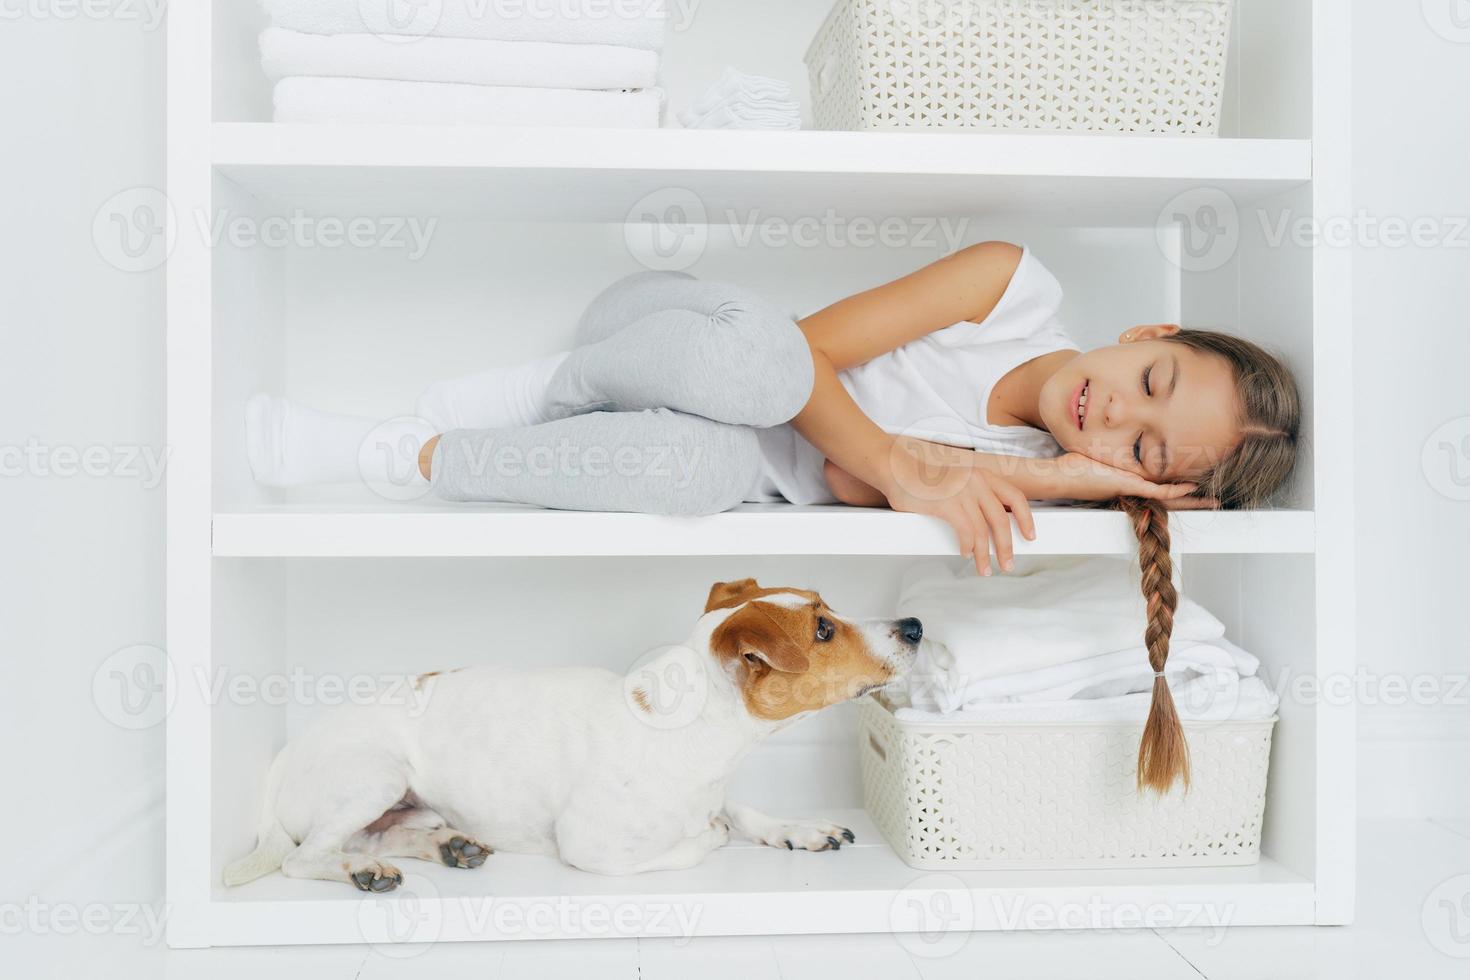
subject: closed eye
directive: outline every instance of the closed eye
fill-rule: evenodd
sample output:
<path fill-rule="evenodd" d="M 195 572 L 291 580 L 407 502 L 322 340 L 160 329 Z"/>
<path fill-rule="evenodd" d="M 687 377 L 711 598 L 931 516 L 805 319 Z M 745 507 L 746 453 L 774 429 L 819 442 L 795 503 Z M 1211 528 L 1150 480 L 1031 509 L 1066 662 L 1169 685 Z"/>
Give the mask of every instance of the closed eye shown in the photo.
<path fill-rule="evenodd" d="M 1143 370 L 1142 381 L 1143 390 L 1146 396 L 1152 397 L 1151 379 L 1152 363 Z"/>
<path fill-rule="evenodd" d="M 818 642 L 826 642 L 830 641 L 835 632 L 835 628 L 831 621 L 823 617 L 818 617 L 815 638 Z"/>
<path fill-rule="evenodd" d="M 1158 482 L 1165 482 L 1168 469 L 1168 455 L 1167 444 L 1160 443 L 1154 454 L 1159 463 L 1158 470 L 1150 475 L 1142 460 L 1142 432 L 1133 444 L 1133 456 L 1135 460 L 1150 478 Z"/>

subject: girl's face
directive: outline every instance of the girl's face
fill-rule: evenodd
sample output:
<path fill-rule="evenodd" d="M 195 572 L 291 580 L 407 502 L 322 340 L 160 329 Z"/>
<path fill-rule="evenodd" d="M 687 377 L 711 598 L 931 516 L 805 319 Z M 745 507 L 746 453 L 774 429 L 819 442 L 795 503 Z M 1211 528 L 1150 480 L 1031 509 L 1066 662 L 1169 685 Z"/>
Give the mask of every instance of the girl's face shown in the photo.
<path fill-rule="evenodd" d="M 1042 420 L 1064 451 L 1081 453 L 1099 461 L 1140 474 L 1157 483 L 1196 482 L 1232 450 L 1240 438 L 1238 397 L 1232 369 L 1222 358 L 1159 339 L 1179 332 L 1175 324 L 1133 327 L 1119 338 L 1119 344 L 1086 352 L 1069 361 L 1042 386 L 1040 405 Z"/>

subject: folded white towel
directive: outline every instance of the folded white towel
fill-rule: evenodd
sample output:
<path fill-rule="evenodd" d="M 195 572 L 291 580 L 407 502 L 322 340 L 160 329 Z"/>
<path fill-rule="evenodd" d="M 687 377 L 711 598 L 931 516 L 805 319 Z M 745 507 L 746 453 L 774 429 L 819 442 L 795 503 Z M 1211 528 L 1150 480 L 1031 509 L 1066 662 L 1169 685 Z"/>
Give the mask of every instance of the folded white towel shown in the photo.
<path fill-rule="evenodd" d="M 978 704 L 950 714 L 910 707 L 895 708 L 895 717 L 905 722 L 938 725 L 963 725 L 1028 723 L 1125 722 L 1142 726 L 1149 713 L 1152 694 L 1145 692 L 1104 698 L 1041 702 L 1007 702 Z M 1181 718 L 1186 721 L 1206 722 L 1264 720 L 1276 714 L 1280 698 L 1258 677 L 1240 677 L 1228 671 L 1214 671 L 1171 682 L 1172 695 Z"/>
<path fill-rule="evenodd" d="M 955 571 L 943 561 L 920 562 L 905 574 L 898 604 L 899 615 L 920 617 L 926 637 L 949 648 L 956 671 L 972 681 L 1009 675 L 1141 647 L 1146 621 L 1146 607 L 1139 589 L 1139 571 L 1132 561 L 1102 557 L 1071 558 L 1018 560 L 1015 572 L 982 579 L 970 565 Z M 1173 641 L 1176 648 L 1187 642 L 1212 642 L 1224 636 L 1223 624 L 1198 604 L 1181 595 L 1174 619 Z"/>
<path fill-rule="evenodd" d="M 280 81 L 274 88 L 275 121 L 283 123 L 350 123 L 518 125 L 625 128 L 658 128 L 663 92 L 658 88 L 627 92 L 584 91 L 544 88 L 522 88 L 443 83 L 336 78 L 289 77 Z"/>
<path fill-rule="evenodd" d="M 916 665 L 892 697 L 897 701 L 919 709 L 946 712 L 984 703 L 1021 702 L 1029 703 L 1104 698 L 1151 690 L 1155 678 L 1144 647 L 1140 646 L 1000 677 L 978 678 L 968 674 L 946 646 L 925 636 Z M 1254 676 L 1260 664 L 1256 658 L 1221 638 L 1207 643 L 1184 642 L 1174 644 L 1165 667 L 1166 678 L 1173 684 L 1192 674 L 1217 673 L 1238 677 Z"/>
<path fill-rule="evenodd" d="M 366 33 L 331 35 L 309 34 L 271 26 L 259 36 L 263 70 L 273 82 L 289 76 L 325 76 L 526 87 L 601 90 L 653 88 L 657 83 L 658 53 L 646 49 L 600 44 L 569 44 L 427 37 L 408 42 Z"/>
<path fill-rule="evenodd" d="M 410 39 L 417 37 L 440 37 L 619 45 L 659 51 L 664 43 L 668 11 L 666 0 L 435 0 L 421 4 L 406 0 L 263 0 L 265 9 L 276 26 L 312 34 L 378 34 Z"/>

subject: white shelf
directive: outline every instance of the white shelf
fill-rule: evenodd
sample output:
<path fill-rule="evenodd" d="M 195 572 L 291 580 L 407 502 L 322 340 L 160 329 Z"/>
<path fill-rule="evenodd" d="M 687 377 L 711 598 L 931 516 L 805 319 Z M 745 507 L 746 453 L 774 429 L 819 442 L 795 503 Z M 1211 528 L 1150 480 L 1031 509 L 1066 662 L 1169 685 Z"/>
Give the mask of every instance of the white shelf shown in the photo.
<path fill-rule="evenodd" d="M 301 505 L 213 515 L 213 554 L 217 557 L 457 557 L 791 555 L 956 555 L 953 531 L 939 520 L 916 515 L 838 506 L 745 505 L 729 512 L 701 518 L 674 518 L 624 513 L 580 513 L 504 505 L 447 505 L 424 503 L 381 508 Z M 1314 515 L 1309 511 L 1261 511 L 1257 512 L 1179 512 L 1170 517 L 1175 554 L 1305 554 L 1314 551 Z M 1016 536 L 1017 554 L 1136 554 L 1137 542 L 1123 515 L 1112 511 L 1036 507 L 1037 541 L 1027 542 Z"/>
<path fill-rule="evenodd" d="M 1061 928 L 1135 924 L 1145 914 L 1179 917 L 1165 925 L 1211 925 L 1206 919 L 1186 923 L 1182 917 L 1207 914 L 1206 906 L 1228 911 L 1230 925 L 1311 923 L 1315 913 L 1313 884 L 1270 859 L 1240 867 L 1040 871 L 922 871 L 901 863 L 862 811 L 834 811 L 829 817 L 854 829 L 859 840 L 833 853 L 789 852 L 737 842 L 715 852 L 694 869 L 612 878 L 580 872 L 548 857 L 497 853 L 476 873 L 410 860 L 400 861 L 411 897 L 365 896 L 340 883 L 296 880 L 272 875 L 236 889 L 219 889 L 207 913 L 216 943 L 360 942 L 375 939 L 373 924 L 383 918 L 381 903 L 405 902 L 403 921 L 420 926 L 401 935 L 417 941 L 549 938 L 598 935 L 591 927 L 575 932 L 577 921 L 612 923 L 619 915 L 641 924 L 611 935 L 674 935 L 680 921 L 691 923 L 694 935 L 885 932 L 902 928 L 915 907 L 951 910 L 966 929 L 984 931 L 1021 927 L 1013 917 Z M 493 924 L 524 920 L 530 928 L 498 931 Z"/>
<path fill-rule="evenodd" d="M 697 194 L 711 223 L 728 222 L 727 211 L 758 207 L 765 216 L 798 215 L 827 210 L 900 217 L 978 213 L 1113 224 L 1153 224 L 1164 204 L 1181 192 L 1206 185 L 1224 190 L 1242 204 L 1310 181 L 1313 149 L 1308 140 L 1202 139 L 1067 134 L 608 130 L 537 127 L 342 126 L 216 123 L 211 128 L 210 155 L 214 168 L 274 206 L 457 213 L 543 220 L 624 221 L 631 205 L 648 193 L 673 187 Z"/>
<path fill-rule="evenodd" d="M 883 603 L 904 556 L 955 555 L 951 530 L 918 516 L 844 508 L 747 507 L 701 520 L 389 501 L 302 494 L 262 507 L 243 470 L 237 409 L 249 392 L 272 387 L 344 407 L 382 385 L 380 377 L 325 360 L 336 336 L 361 337 L 365 363 L 382 354 L 402 385 L 439 376 L 411 345 L 458 341 L 470 359 L 506 342 L 521 357 L 523 319 L 482 317 L 502 296 L 511 311 L 547 308 L 547 296 L 586 295 L 629 268 L 626 223 L 656 220 L 745 226 L 766 218 L 967 219 L 985 237 L 1049 236 L 1069 281 L 1110 288 L 1120 275 L 1088 275 L 1094 250 L 1116 248 L 1149 292 L 1104 310 L 1092 295 L 1076 308 L 1078 330 L 1112 331 L 1152 307 L 1277 347 L 1299 375 L 1308 409 L 1298 487 L 1311 510 L 1174 515 L 1174 553 L 1227 557 L 1191 562 L 1191 592 L 1219 608 L 1237 638 L 1272 671 L 1348 676 L 1356 665 L 1351 621 L 1338 613 L 1354 601 L 1351 419 L 1327 410 L 1325 393 L 1351 389 L 1351 251 L 1262 233 L 1256 220 L 1350 212 L 1350 20 L 1334 0 L 1250 0 L 1236 19 L 1223 128 L 1260 137 L 1212 139 L 1000 133 L 694 132 L 465 127 L 293 126 L 215 120 L 266 118 L 271 98 L 254 39 L 267 17 L 246 0 L 174 5 L 168 20 L 168 198 L 181 225 L 167 267 L 168 443 L 166 644 L 178 676 L 252 675 L 403 669 L 414 609 L 431 609 L 437 647 L 542 601 L 564 575 L 594 628 L 616 610 L 622 636 L 641 635 L 648 614 L 597 587 L 623 562 L 411 563 L 423 582 L 382 581 L 375 562 L 332 567 L 251 557 L 751 556 L 733 564 L 771 567 L 804 555 L 814 584 Z M 364 942 L 364 922 L 439 920 L 436 941 L 492 937 L 494 908 L 607 910 L 660 906 L 698 911 L 697 934 L 891 932 L 913 908 L 969 910 L 969 929 L 1135 926 L 1141 913 L 1226 917 L 1231 925 L 1351 922 L 1353 911 L 1355 706 L 1323 699 L 1284 699 L 1273 741 L 1261 861 L 1250 867 L 928 873 L 903 865 L 859 814 L 847 818 L 860 842 L 833 855 L 728 847 L 689 871 L 624 878 L 588 876 L 546 858 L 500 854 L 477 873 L 403 861 L 429 895 L 364 896 L 341 884 L 269 878 L 225 891 L 219 869 L 250 845 L 256 806 L 249 789 L 311 705 L 234 706 L 181 682 L 167 726 L 169 945 Z M 761 51 L 753 70 L 800 79 L 802 50 L 827 3 L 719 2 L 671 42 L 666 61 L 675 102 L 693 94 L 731 51 Z M 206 218 L 257 220 L 298 210 L 318 216 L 444 219 L 445 247 L 411 270 L 389 250 L 250 247 L 182 230 Z M 799 267 L 804 302 L 868 286 L 916 265 L 918 247 L 740 246 L 729 227 L 711 233 L 710 271 L 768 288 Z M 773 800 L 855 801 L 855 742 L 833 727 L 809 729 L 823 776 L 778 753 L 758 778 Z M 1038 513 L 1039 539 L 1021 554 L 1137 554 L 1122 514 L 1051 507 Z M 1194 273 L 1152 247 L 1156 227 L 1165 251 L 1215 242 L 1219 214 L 1176 197 L 1206 187 L 1230 194 L 1240 214 L 1225 265 Z M 563 661 L 610 666 L 621 647 L 591 649 L 573 633 L 556 647 Z M 491 645 L 470 653 L 472 663 L 514 663 L 519 647 Z M 644 562 L 657 583 L 678 581 L 688 562 Z M 511 253 L 526 262 L 485 277 L 485 266 Z M 1132 918 L 1095 922 L 1075 917 L 1114 911 Z M 892 562 L 851 562 L 850 555 L 900 555 Z M 478 576 L 454 592 L 454 574 Z"/>

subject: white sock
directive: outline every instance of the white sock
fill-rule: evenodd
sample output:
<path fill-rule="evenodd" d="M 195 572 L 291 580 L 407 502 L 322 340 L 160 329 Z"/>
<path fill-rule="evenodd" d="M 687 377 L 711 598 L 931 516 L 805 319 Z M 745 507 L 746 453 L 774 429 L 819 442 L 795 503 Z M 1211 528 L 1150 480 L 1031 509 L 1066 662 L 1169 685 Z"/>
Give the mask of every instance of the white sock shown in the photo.
<path fill-rule="evenodd" d="M 422 419 L 407 417 L 380 422 L 372 419 L 318 411 L 275 396 L 256 394 L 246 405 L 246 445 L 251 468 L 256 481 L 269 486 L 286 487 L 311 484 L 363 482 L 407 487 L 427 485 L 418 468 L 418 450 L 437 433 L 433 425 Z"/>
<path fill-rule="evenodd" d="M 552 376 L 568 356 L 568 352 L 560 352 L 524 364 L 494 368 L 464 377 L 438 382 L 426 389 L 416 403 L 415 413 L 433 424 L 440 433 L 458 429 L 505 428 L 538 424 L 547 421 L 544 412 L 544 395 Z"/>

